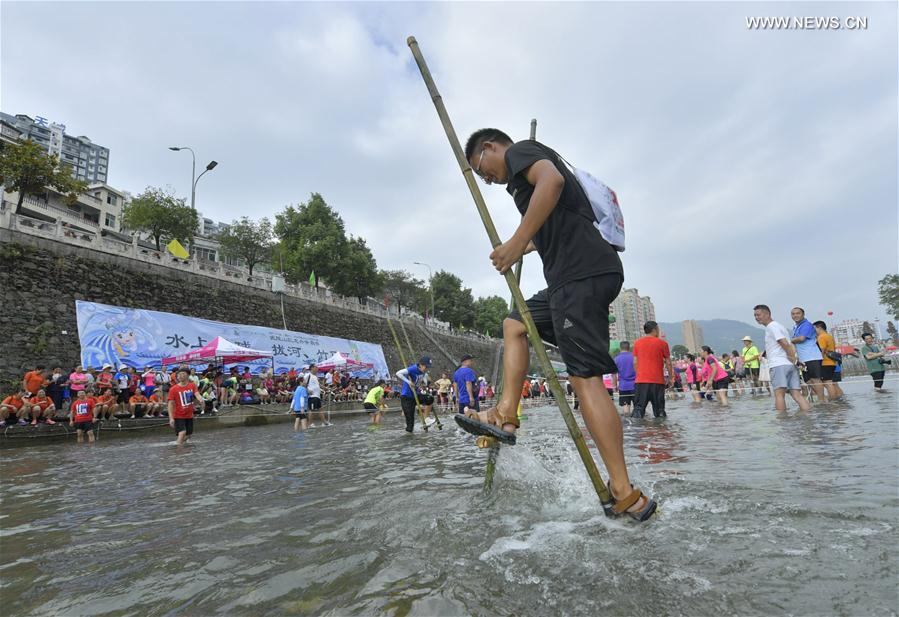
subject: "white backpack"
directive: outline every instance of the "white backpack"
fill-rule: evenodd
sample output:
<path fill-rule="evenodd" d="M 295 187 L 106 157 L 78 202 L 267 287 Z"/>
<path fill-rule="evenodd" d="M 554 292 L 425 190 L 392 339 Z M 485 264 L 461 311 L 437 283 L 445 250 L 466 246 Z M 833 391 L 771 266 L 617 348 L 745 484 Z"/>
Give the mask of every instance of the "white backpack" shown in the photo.
<path fill-rule="evenodd" d="M 569 169 L 578 181 L 593 210 L 595 220 L 593 224 L 602 236 L 616 251 L 621 252 L 625 251 L 625 234 L 623 214 L 614 191 L 588 172 L 578 169 L 559 156 L 561 160 Z"/>

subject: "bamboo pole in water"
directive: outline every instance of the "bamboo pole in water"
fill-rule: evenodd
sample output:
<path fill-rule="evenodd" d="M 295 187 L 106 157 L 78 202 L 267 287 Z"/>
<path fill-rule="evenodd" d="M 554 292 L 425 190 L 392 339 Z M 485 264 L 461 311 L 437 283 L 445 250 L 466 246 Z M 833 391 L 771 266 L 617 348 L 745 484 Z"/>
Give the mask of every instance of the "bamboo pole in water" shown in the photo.
<path fill-rule="evenodd" d="M 408 335 L 402 320 L 398 320 L 410 353 L 412 358 L 414 359 L 415 353 L 409 336 Z M 432 404 L 431 412 L 434 416 L 435 422 L 440 431 L 443 427 L 435 408 Z M 424 418 L 424 414 L 423 410 L 420 410 L 423 418 Z M 416 402 L 418 403 L 416 394 Z"/>
<path fill-rule="evenodd" d="M 550 384 L 550 388 L 560 409 L 561 414 L 599 499 L 607 515 L 611 515 L 612 498 L 602 479 L 582 433 L 578 426 L 543 344 L 514 274 L 510 269 L 504 275 L 541 366 Z M 435 107 L 453 151 L 472 196 L 491 243 L 494 248 L 501 244 L 499 237 L 483 197 L 477 185 L 474 173 L 464 154 L 444 104 L 415 38 L 410 36 L 407 41 Z"/>

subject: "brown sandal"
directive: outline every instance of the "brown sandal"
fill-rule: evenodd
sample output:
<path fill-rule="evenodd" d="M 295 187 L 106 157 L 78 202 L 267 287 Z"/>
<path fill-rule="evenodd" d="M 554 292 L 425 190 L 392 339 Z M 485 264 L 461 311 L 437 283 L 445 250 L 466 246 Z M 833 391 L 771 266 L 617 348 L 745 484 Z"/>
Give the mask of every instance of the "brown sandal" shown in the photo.
<path fill-rule="evenodd" d="M 647 520 L 656 512 L 657 504 L 654 500 L 644 494 L 639 489 L 632 487 L 632 491 L 628 496 L 620 500 L 616 500 L 612 495 L 613 504 L 611 511 L 616 516 L 626 515 L 638 522 L 643 522 Z M 645 507 L 637 511 L 630 512 L 627 510 L 640 501 L 644 496 L 647 501 Z"/>

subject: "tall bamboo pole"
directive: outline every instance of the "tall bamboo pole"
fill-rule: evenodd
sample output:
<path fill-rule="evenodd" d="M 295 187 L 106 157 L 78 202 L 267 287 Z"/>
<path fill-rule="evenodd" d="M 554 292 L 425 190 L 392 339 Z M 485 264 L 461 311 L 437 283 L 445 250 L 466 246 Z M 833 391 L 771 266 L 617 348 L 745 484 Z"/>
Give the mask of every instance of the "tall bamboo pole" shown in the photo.
<path fill-rule="evenodd" d="M 528 333 L 528 336 L 543 370 L 550 383 L 550 388 L 560 409 L 561 414 L 599 499 L 607 516 L 611 515 L 612 498 L 600 475 L 597 467 L 573 414 L 561 385 L 556 375 L 513 272 L 509 269 L 505 274 L 505 278 Z M 464 154 L 441 97 L 424 58 L 414 37 L 410 36 L 407 41 L 435 107 L 456 158 L 472 196 L 491 243 L 494 248 L 502 244 L 482 195 L 477 185 L 474 173 Z"/>

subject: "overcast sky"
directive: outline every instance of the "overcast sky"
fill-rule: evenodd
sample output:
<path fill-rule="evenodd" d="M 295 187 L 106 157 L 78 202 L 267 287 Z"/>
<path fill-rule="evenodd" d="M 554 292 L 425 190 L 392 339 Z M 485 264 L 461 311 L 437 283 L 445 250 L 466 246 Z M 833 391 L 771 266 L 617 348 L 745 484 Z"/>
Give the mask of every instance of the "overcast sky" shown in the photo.
<path fill-rule="evenodd" d="M 2 9 L 2 111 L 47 117 L 110 148 L 109 184 L 136 194 L 149 185 L 169 186 L 189 198 L 191 155 L 167 150 L 172 144 L 194 147 L 199 170 L 212 158 L 220 164 L 198 183 L 197 208 L 214 220 L 269 216 L 317 191 L 341 214 L 350 233 L 365 237 L 382 269 L 407 269 L 424 280 L 428 273 L 415 260 L 457 273 L 476 295 L 507 294 L 504 280 L 490 267 L 486 235 L 405 40 L 416 35 L 462 141 L 484 125 L 502 128 L 516 140 L 527 138 L 530 118 L 538 118 L 537 137 L 617 190 L 626 220 L 625 284 L 653 298 L 659 320 L 730 318 L 752 322 L 752 305 L 765 301 L 784 322 L 792 305 L 805 306 L 811 318 L 888 318 L 877 304 L 876 281 L 897 265 L 897 3 L 573 3 L 569 4 L 421 3 L 3 3 Z M 748 16 L 867 16 L 867 31 L 748 30 Z M 513 233 L 519 216 L 503 187 L 481 187 L 503 238 Z M 545 286 L 537 254 L 526 259 L 523 282 L 525 296 Z"/>

